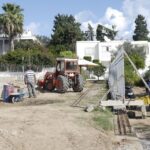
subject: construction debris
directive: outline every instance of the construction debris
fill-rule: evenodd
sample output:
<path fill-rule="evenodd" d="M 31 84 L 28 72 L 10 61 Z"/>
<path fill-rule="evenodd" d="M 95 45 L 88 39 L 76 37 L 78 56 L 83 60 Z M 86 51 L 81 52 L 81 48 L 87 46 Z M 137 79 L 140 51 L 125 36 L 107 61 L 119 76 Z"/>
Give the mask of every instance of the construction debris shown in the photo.
<path fill-rule="evenodd" d="M 88 105 L 90 106 L 86 106 L 85 111 L 88 112 L 92 112 L 93 111 L 95 107 L 92 105 Z"/>

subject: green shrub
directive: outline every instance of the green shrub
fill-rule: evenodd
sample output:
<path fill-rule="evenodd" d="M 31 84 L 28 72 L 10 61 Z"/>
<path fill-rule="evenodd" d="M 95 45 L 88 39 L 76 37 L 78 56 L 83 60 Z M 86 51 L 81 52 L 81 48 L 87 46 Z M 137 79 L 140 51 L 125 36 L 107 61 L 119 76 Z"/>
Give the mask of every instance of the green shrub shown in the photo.
<path fill-rule="evenodd" d="M 74 53 L 71 51 L 61 51 L 60 53 L 60 57 L 71 58 L 75 58 L 75 53 Z"/>
<path fill-rule="evenodd" d="M 31 49 L 27 51 L 21 49 L 17 49 L 19 50 L 16 50 L 12 52 L 8 52 L 7 54 L 0 56 L 0 64 L 3 64 L 16 66 L 23 65 L 25 66 L 29 64 L 30 62 L 32 65 L 41 66 L 53 66 L 55 63 L 55 56 L 50 52 L 38 50 L 33 50 Z"/>
<path fill-rule="evenodd" d="M 99 65 L 92 68 L 92 70 L 94 73 L 98 78 L 99 80 L 99 76 L 100 78 L 103 74 L 104 75 L 106 68 L 107 67 L 105 67 L 100 63 L 98 63 Z"/>
<path fill-rule="evenodd" d="M 99 64 L 99 60 L 98 59 L 94 59 L 93 62 L 94 63 Z"/>
<path fill-rule="evenodd" d="M 132 61 L 135 65 L 137 69 L 144 69 L 145 65 L 145 52 L 144 47 L 140 47 L 134 46 L 130 43 L 126 42 L 122 45 L 122 47 L 126 52 Z M 140 82 L 140 79 L 136 72 L 133 68 L 131 64 L 127 58 L 126 56 L 124 60 L 125 64 L 125 80 L 126 84 L 132 85 L 136 85 L 135 84 Z"/>
<path fill-rule="evenodd" d="M 91 56 L 84 56 L 84 59 L 90 61 L 92 60 Z"/>

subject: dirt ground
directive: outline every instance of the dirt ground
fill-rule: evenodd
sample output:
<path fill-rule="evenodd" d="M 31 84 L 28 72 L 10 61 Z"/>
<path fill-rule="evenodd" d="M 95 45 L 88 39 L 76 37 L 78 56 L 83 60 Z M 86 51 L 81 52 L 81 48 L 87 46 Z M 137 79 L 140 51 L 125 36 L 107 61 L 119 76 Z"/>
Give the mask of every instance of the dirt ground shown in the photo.
<path fill-rule="evenodd" d="M 37 98 L 25 98 L 23 102 L 12 104 L 0 103 L 0 150 L 57 150 L 84 150 L 82 149 L 91 150 L 129 150 L 142 150 L 141 145 L 135 137 L 125 137 L 115 136 L 112 131 L 107 132 L 101 129 L 96 127 L 92 119 L 94 113 L 88 113 L 83 111 L 83 108 L 75 107 L 71 107 L 71 104 L 79 97 L 80 93 L 75 93 L 70 89 L 67 93 L 63 94 L 59 94 L 55 92 L 49 93 L 48 92 L 42 93 L 38 92 Z M 89 102 L 86 100 L 91 98 L 95 104 L 99 98 L 99 91 L 105 90 L 97 84 L 95 84 L 91 92 L 88 93 L 87 97 L 83 100 L 82 105 L 87 105 Z M 145 121 L 150 125 L 150 121 Z"/>
<path fill-rule="evenodd" d="M 99 148 L 104 149 L 111 149 L 111 144 L 108 144 L 109 136 L 103 132 L 94 128 L 91 124 L 93 123 L 90 121 L 91 113 L 85 113 L 82 108 L 70 107 L 71 103 L 75 100 L 78 94 L 70 91 L 65 94 L 51 93 L 38 93 L 37 98 L 35 99 L 30 99 L 26 98 L 23 102 L 15 104 L 5 104 L 1 103 L 0 116 L 0 149 L 10 150 L 14 149 L 15 150 L 40 150 L 44 149 L 51 150 L 81 150 L 85 149 L 90 150 L 99 150 Z"/>

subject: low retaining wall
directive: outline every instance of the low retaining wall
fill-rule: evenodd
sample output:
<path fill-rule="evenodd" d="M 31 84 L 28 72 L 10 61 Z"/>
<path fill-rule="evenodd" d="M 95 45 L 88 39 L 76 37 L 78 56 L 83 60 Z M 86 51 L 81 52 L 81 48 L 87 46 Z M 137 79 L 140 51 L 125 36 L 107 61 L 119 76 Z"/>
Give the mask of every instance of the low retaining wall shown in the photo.
<path fill-rule="evenodd" d="M 24 83 L 24 73 L 22 72 L 0 72 L 0 97 L 1 99 L 1 95 L 3 88 L 4 85 L 7 84 L 11 83 L 15 85 L 19 86 L 24 89 L 26 88 L 26 85 Z M 46 72 L 37 72 L 36 75 L 37 79 L 44 77 L 45 73 Z"/>

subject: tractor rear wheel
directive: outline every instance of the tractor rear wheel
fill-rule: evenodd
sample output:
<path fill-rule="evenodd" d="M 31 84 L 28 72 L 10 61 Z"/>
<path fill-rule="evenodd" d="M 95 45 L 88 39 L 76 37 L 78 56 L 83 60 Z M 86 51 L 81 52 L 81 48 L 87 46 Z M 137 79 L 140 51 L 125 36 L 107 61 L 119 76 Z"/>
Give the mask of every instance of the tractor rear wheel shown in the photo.
<path fill-rule="evenodd" d="M 69 84 L 67 78 L 61 75 L 60 74 L 57 78 L 57 82 L 56 87 L 58 91 L 58 92 L 63 93 L 64 93 L 68 90 L 69 86 Z"/>
<path fill-rule="evenodd" d="M 55 86 L 53 84 L 53 80 L 52 79 L 48 81 L 45 85 L 45 89 L 49 91 L 53 91 L 55 88 Z"/>
<path fill-rule="evenodd" d="M 81 92 L 83 89 L 84 84 L 83 77 L 80 75 L 78 75 L 78 77 L 76 79 L 77 82 L 76 83 L 73 87 L 73 91 L 76 92 Z"/>

